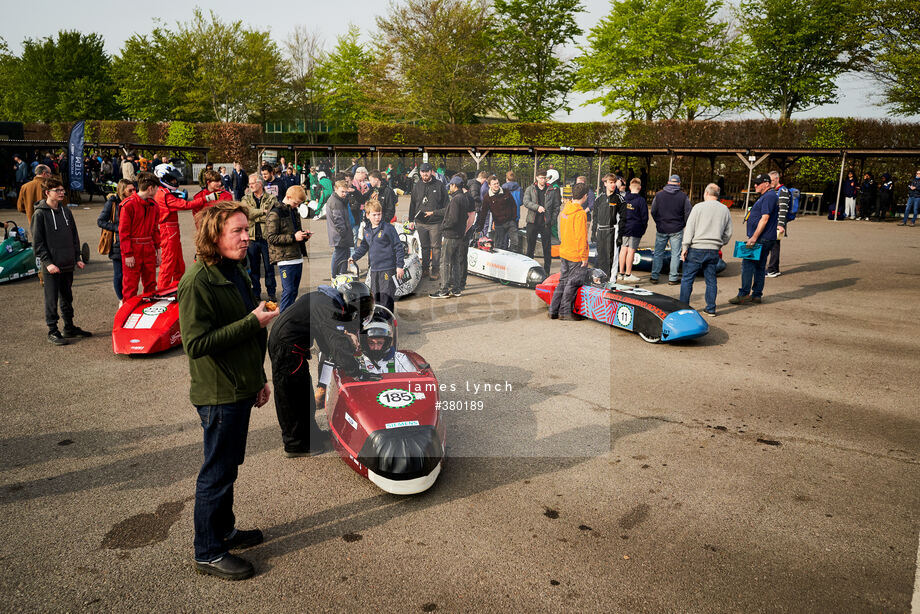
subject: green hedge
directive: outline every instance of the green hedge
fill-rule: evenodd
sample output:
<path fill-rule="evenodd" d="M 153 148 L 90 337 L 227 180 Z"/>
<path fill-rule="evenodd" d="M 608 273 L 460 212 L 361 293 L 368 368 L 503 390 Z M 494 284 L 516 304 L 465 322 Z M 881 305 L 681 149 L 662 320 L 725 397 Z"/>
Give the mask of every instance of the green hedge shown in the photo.
<path fill-rule="evenodd" d="M 359 123 L 358 142 L 364 144 L 476 145 L 595 146 L 659 147 L 667 146 L 696 147 L 811 147 L 816 136 L 830 121 L 842 125 L 846 139 L 853 147 L 870 148 L 917 147 L 920 143 L 920 123 L 895 122 L 890 120 L 829 118 L 796 120 L 783 123 L 772 120 L 705 121 L 690 122 L 675 120 L 655 121 L 567 123 L 553 122 L 423 126 L 365 121 Z"/>
<path fill-rule="evenodd" d="M 87 120 L 85 130 L 85 142 L 142 142 L 156 145 L 193 146 L 210 147 L 210 160 L 227 161 L 240 160 L 245 166 L 254 166 L 256 154 L 249 148 L 249 144 L 263 140 L 262 127 L 257 124 L 163 122 L 104 121 Z M 56 122 L 51 124 L 33 123 L 25 125 L 25 138 L 29 140 L 67 140 L 72 124 L 68 122 Z M 203 161 L 203 156 L 191 156 L 196 161 Z M 147 155 L 157 152 L 141 152 Z"/>

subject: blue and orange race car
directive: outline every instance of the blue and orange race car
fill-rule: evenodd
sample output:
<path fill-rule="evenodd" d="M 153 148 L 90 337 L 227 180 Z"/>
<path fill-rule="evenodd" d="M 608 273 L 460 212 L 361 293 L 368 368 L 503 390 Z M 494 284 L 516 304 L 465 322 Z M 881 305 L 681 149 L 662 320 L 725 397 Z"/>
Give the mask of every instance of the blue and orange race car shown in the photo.
<path fill-rule="evenodd" d="M 710 328 L 699 312 L 677 299 L 635 287 L 611 283 L 589 283 L 581 287 L 577 293 L 573 312 L 578 315 L 638 334 L 645 341 L 653 343 L 693 339 L 707 334 Z M 550 276 L 535 289 L 540 299 L 549 304 L 559 281 L 559 273 Z"/>

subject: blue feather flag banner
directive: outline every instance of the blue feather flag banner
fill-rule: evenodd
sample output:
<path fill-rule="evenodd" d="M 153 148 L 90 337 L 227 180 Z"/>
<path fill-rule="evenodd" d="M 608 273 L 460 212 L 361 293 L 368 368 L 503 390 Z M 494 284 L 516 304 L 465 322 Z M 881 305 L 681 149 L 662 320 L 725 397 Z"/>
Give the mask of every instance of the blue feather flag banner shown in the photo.
<path fill-rule="evenodd" d="M 85 121 L 81 120 L 75 124 L 70 133 L 68 156 L 70 189 L 73 191 L 82 191 L 84 188 L 84 162 L 83 158 Z"/>

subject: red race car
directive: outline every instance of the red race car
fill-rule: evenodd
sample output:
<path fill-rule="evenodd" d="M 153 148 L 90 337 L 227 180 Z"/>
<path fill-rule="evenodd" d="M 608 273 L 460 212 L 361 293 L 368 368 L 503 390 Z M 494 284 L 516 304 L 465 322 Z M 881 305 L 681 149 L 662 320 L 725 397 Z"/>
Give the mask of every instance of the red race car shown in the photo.
<path fill-rule="evenodd" d="M 133 297 L 125 302 L 115 315 L 112 337 L 113 349 L 116 354 L 150 354 L 165 351 L 181 344 L 178 305 L 176 298 L 176 287 L 161 292 L 155 292 Z"/>
<path fill-rule="evenodd" d="M 333 445 L 345 462 L 355 471 L 389 493 L 403 495 L 420 493 L 431 487 L 442 470 L 446 446 L 445 427 L 440 418 L 439 384 L 428 363 L 419 355 L 412 351 L 395 352 L 395 318 L 390 317 L 383 321 L 375 319 L 362 333 L 362 369 L 368 368 L 379 379 L 351 378 L 335 368 L 328 386 L 327 407 L 332 407 L 328 419 Z M 390 339 L 390 345 L 368 359 L 367 338 L 381 332 Z M 388 311 L 377 305 L 376 313 Z"/>

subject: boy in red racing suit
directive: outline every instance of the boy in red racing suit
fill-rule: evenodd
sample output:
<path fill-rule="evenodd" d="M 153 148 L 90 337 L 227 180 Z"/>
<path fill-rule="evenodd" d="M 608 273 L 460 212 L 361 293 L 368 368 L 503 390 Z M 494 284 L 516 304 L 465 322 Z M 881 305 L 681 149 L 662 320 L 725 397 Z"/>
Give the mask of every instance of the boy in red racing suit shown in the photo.
<path fill-rule="evenodd" d="M 176 286 L 185 271 L 185 267 L 180 238 L 179 221 L 177 212 L 183 210 L 190 210 L 194 207 L 192 203 L 177 195 L 175 191 L 161 185 L 155 197 L 160 238 L 161 260 L 157 283 L 158 287 L 162 290 Z"/>
<path fill-rule="evenodd" d="M 204 172 L 203 177 L 205 184 L 205 189 L 195 195 L 190 204 L 195 215 L 196 227 L 198 226 L 197 217 L 198 212 L 213 205 L 217 201 L 228 201 L 233 200 L 232 194 L 228 191 L 224 189 L 222 179 L 220 175 L 217 171 L 209 170 Z"/>
<path fill-rule="evenodd" d="M 156 269 L 160 256 L 159 250 L 160 236 L 157 220 L 157 208 L 154 200 L 159 186 L 159 181 L 152 173 L 144 172 L 138 175 L 138 191 L 123 202 L 120 207 L 119 236 L 123 266 L 123 300 L 126 302 L 137 294 L 138 281 L 143 281 L 144 293 L 156 291 Z"/>

